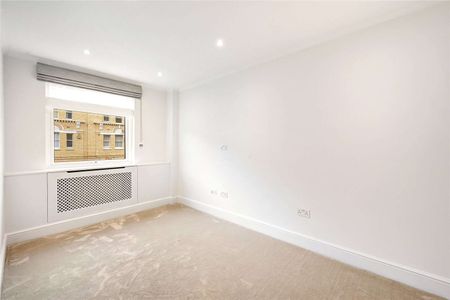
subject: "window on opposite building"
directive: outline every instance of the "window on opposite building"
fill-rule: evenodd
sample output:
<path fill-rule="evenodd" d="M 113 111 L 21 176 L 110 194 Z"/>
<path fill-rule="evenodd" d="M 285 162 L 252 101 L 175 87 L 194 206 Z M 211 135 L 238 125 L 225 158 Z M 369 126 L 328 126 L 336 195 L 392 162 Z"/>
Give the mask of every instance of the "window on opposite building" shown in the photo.
<path fill-rule="evenodd" d="M 66 111 L 65 113 L 66 119 L 67 119 L 71 120 L 72 118 L 72 111 Z"/>
<path fill-rule="evenodd" d="M 110 149 L 110 141 L 111 135 L 108 135 L 104 134 L 103 137 L 103 148 L 106 149 Z"/>
<path fill-rule="evenodd" d="M 55 150 L 59 150 L 60 148 L 60 133 L 58 132 L 54 132 L 54 148 Z"/>
<path fill-rule="evenodd" d="M 121 124 L 123 120 L 123 118 L 119 116 L 116 116 L 115 119 L 115 123 L 117 123 Z"/>
<path fill-rule="evenodd" d="M 122 135 L 115 135 L 115 148 L 118 149 L 123 149 L 123 144 L 124 136 Z"/>
<path fill-rule="evenodd" d="M 104 115 L 103 120 L 105 122 L 109 122 L 110 118 L 108 115 Z"/>
<path fill-rule="evenodd" d="M 66 133 L 66 147 L 69 149 L 73 148 L 73 133 Z"/>

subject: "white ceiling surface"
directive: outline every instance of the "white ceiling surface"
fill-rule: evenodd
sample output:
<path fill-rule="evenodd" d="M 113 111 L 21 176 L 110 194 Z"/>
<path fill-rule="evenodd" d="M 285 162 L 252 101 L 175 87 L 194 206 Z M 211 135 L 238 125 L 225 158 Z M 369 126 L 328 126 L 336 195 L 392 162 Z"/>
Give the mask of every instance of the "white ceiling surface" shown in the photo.
<path fill-rule="evenodd" d="M 357 2 L 149 2 L 31 2 L 2 2 L 2 25 L 3 45 L 6 53 L 19 53 L 78 66 L 163 88 L 185 88 L 310 46 L 319 42 L 433 5 L 429 2 L 373 2 L 369 1 Z M 222 38 L 226 45 L 219 50 L 215 45 L 217 38 Z M 83 55 L 83 50 L 88 48 L 91 52 L 90 56 Z M 161 78 L 156 75 L 160 71 L 164 74 Z"/>

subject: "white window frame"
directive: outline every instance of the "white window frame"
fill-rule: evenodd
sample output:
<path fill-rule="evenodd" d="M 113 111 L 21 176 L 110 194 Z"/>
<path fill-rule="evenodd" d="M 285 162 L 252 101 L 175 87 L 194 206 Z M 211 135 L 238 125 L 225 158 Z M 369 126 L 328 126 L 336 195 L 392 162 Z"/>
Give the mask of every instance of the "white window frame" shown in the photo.
<path fill-rule="evenodd" d="M 135 165 L 135 120 L 134 115 L 135 111 L 130 109 L 119 108 L 100 105 L 96 105 L 88 103 L 77 102 L 51 98 L 47 98 L 46 113 L 46 118 L 47 122 L 46 127 L 46 147 L 47 167 L 54 169 L 65 169 L 75 167 L 83 167 L 102 166 L 109 167 L 131 165 Z M 77 111 L 107 115 L 120 116 L 124 117 L 122 121 L 125 128 L 123 135 L 127 137 L 124 141 L 124 149 L 126 146 L 125 159 L 119 160 L 106 160 L 71 162 L 55 162 L 54 159 L 54 126 L 53 111 L 54 109 L 65 110 Z"/>

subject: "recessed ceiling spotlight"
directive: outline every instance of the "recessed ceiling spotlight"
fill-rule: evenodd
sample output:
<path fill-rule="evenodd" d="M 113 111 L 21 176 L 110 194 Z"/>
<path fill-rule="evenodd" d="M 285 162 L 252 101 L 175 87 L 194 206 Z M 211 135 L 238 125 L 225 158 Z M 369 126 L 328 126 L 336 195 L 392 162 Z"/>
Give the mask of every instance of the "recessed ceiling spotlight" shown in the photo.
<path fill-rule="evenodd" d="M 91 54 L 89 49 L 84 49 L 83 52 L 85 55 L 90 55 Z"/>
<path fill-rule="evenodd" d="M 222 39 L 218 39 L 216 42 L 216 46 L 220 48 L 222 48 L 224 45 L 224 41 Z"/>
<path fill-rule="evenodd" d="M 158 72 L 157 75 L 158 77 L 162 77 L 163 76 L 162 72 Z"/>

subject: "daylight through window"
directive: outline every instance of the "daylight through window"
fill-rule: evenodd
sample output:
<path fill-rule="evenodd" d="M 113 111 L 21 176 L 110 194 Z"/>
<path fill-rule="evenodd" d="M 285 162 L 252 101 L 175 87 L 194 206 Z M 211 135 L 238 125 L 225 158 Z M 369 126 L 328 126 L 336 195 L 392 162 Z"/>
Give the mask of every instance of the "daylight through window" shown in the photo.
<path fill-rule="evenodd" d="M 53 110 L 54 144 L 54 162 L 67 162 L 88 161 L 111 160 L 124 160 L 126 157 L 125 141 L 126 137 L 126 132 L 125 128 L 126 124 L 124 116 L 111 116 L 95 113 L 76 111 L 71 111 L 57 108 Z M 64 116 L 65 118 L 58 118 L 58 116 Z"/>

